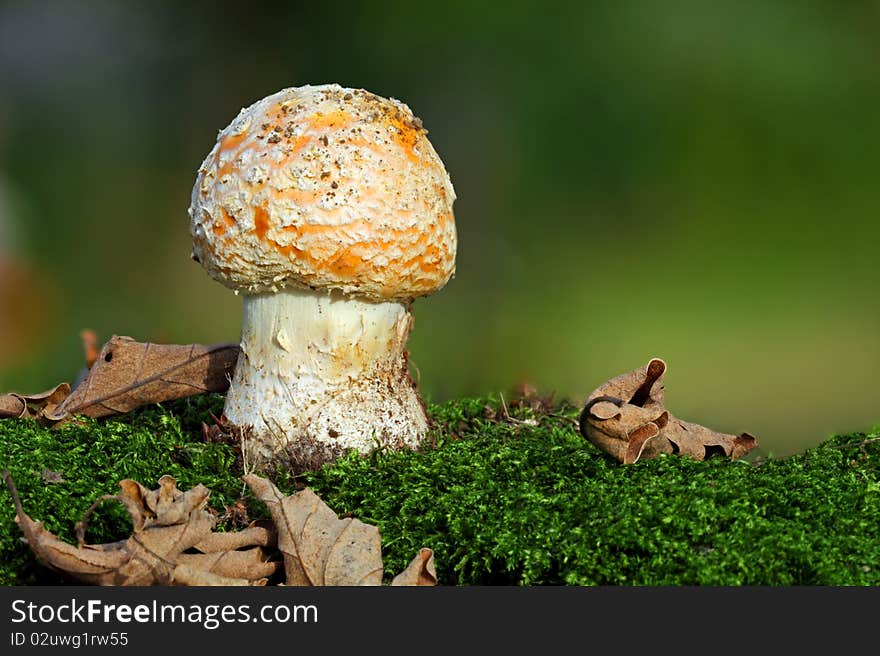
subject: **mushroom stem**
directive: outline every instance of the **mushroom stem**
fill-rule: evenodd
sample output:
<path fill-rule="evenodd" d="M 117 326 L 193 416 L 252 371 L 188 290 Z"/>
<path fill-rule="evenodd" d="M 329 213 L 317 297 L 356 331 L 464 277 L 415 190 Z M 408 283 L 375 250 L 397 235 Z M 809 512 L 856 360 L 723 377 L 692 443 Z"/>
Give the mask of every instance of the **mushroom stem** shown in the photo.
<path fill-rule="evenodd" d="M 267 462 L 281 462 L 298 468 L 317 466 L 351 449 L 367 454 L 378 446 L 396 448 L 417 447 L 428 430 L 424 408 L 407 369 L 406 343 L 413 322 L 407 305 L 397 302 L 372 303 L 340 294 L 290 288 L 273 294 L 244 295 L 241 352 L 227 396 L 224 412 L 230 423 L 245 429 L 243 449 L 247 466 L 260 470 Z"/>

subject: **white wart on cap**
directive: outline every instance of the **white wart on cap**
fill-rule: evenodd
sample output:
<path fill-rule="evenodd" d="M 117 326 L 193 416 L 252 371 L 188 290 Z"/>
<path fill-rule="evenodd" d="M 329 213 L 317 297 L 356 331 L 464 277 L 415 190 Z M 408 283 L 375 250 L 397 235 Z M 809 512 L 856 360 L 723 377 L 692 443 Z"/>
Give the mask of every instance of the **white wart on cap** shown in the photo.
<path fill-rule="evenodd" d="M 439 291 L 454 274 L 457 239 L 452 206 L 456 197 L 449 177 L 419 120 L 404 103 L 360 90 L 331 85 L 286 88 L 247 107 L 222 132 L 201 166 L 193 190 L 190 209 L 193 256 L 213 278 L 244 296 L 242 352 L 226 401 L 225 414 L 231 422 L 247 429 L 246 455 L 255 469 L 279 463 L 303 467 L 314 466 L 353 448 L 364 454 L 377 447 L 414 448 L 422 441 L 428 426 L 423 407 L 407 370 L 406 343 L 413 322 L 409 310 L 412 300 Z"/>

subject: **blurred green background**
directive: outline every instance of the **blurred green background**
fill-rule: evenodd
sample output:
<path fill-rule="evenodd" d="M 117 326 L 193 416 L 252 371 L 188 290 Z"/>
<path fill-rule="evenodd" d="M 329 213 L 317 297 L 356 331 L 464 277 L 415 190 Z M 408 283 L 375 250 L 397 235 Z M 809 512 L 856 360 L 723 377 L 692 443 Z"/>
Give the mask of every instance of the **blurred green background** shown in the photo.
<path fill-rule="evenodd" d="M 726 432 L 752 431 L 764 452 L 783 456 L 817 443 L 835 432 L 865 430 L 879 422 L 880 315 L 878 253 L 880 194 L 875 180 L 880 163 L 880 6 L 877 2 L 773 1 L 414 3 L 130 3 L 106 1 L 0 3 L 0 391 L 34 392 L 75 377 L 83 362 L 79 330 L 173 343 L 234 341 L 238 338 L 240 301 L 191 261 L 187 209 L 196 170 L 217 136 L 243 106 L 287 86 L 336 82 L 404 100 L 422 119 L 457 188 L 458 274 L 439 295 L 416 301 L 411 351 L 425 397 L 437 401 L 467 394 L 507 393 L 519 381 L 580 403 L 601 382 L 658 356 L 667 360 L 667 404 L 676 415 Z"/>

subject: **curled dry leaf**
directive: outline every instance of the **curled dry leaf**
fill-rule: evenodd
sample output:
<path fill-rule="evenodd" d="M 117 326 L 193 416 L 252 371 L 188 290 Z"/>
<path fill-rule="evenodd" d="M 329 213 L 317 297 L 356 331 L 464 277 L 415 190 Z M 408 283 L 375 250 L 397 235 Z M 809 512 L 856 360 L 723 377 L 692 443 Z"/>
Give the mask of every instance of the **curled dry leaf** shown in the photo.
<path fill-rule="evenodd" d="M 21 394 L 13 392 L 0 395 L 0 418 L 37 418 L 45 412 L 54 412 L 55 408 L 70 394 L 71 389 L 69 384 L 65 382 L 60 384 L 49 390 L 35 394 Z"/>
<path fill-rule="evenodd" d="M 150 492 L 134 481 L 123 480 L 120 495 L 100 497 L 77 526 L 78 546 L 62 541 L 25 513 L 15 486 L 8 472 L 4 472 L 3 477 L 12 494 L 17 514 L 16 520 L 35 556 L 48 567 L 82 583 L 106 586 L 191 585 L 265 585 L 269 577 L 277 571 L 279 563 L 268 559 L 275 541 L 272 532 L 257 526 L 234 533 L 213 533 L 216 517 L 205 508 L 209 490 L 200 485 L 186 492 L 177 491 L 175 479 L 163 475 L 158 489 Z M 123 503 L 131 516 L 134 531 L 128 539 L 108 544 L 90 545 L 83 543 L 88 516 L 99 503 L 112 498 Z"/>
<path fill-rule="evenodd" d="M 700 425 L 680 420 L 669 413 L 664 404 L 664 387 L 662 379 L 666 371 L 666 364 L 662 359 L 653 358 L 644 366 L 606 381 L 590 394 L 581 413 L 579 423 L 581 433 L 596 446 L 625 464 L 630 464 L 642 459 L 652 459 L 663 453 L 679 454 L 702 460 L 716 453 L 735 459 L 740 458 L 757 446 L 756 438 L 748 433 L 738 435 L 724 434 Z"/>
<path fill-rule="evenodd" d="M 391 583 L 392 586 L 433 586 L 437 585 L 437 580 L 435 567 L 433 550 L 426 548 L 422 548 L 417 555 L 403 572 L 394 577 Z"/>
<path fill-rule="evenodd" d="M 113 336 L 103 347 L 85 377 L 69 395 L 54 410 L 42 412 L 42 417 L 51 422 L 60 422 L 75 414 L 95 418 L 128 412 L 138 407 L 203 393 L 226 391 L 240 351 L 237 344 L 199 345 L 171 345 L 135 342 L 131 337 Z"/>
<path fill-rule="evenodd" d="M 197 510 L 203 509 L 211 492 L 200 483 L 186 492 L 178 491 L 174 477 L 164 475 L 158 481 L 159 487 L 155 490 L 148 490 L 138 482 L 128 479 L 121 480 L 119 484 L 122 491 L 117 497 L 126 507 L 132 519 L 134 530 L 138 532 L 153 526 L 165 526 L 185 523 Z"/>

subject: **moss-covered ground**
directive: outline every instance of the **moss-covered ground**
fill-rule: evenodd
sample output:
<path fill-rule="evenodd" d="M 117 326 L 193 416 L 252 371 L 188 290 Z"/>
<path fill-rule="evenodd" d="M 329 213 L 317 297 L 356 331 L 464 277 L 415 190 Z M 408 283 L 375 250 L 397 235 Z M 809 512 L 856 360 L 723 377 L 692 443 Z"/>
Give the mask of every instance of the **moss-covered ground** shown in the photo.
<path fill-rule="evenodd" d="M 340 515 L 353 515 L 380 528 L 386 574 L 400 572 L 423 545 L 435 551 L 439 582 L 449 585 L 880 585 L 880 436 L 877 431 L 833 437 L 815 448 L 787 458 L 764 457 L 733 461 L 718 457 L 701 462 L 670 455 L 624 467 L 582 439 L 574 423 L 580 409 L 564 403 L 539 411 L 524 404 L 505 415 L 496 399 L 468 399 L 430 406 L 434 443 L 420 453 L 376 453 L 368 457 L 349 456 L 314 473 L 278 475 L 275 482 L 288 493 L 308 484 Z M 205 441 L 201 426 L 222 410 L 222 396 L 206 395 L 146 408 L 119 418 L 78 423 L 49 431 L 28 420 L 0 420 L 0 469 L 10 470 L 28 514 L 64 539 L 74 542 L 74 524 L 99 495 L 117 493 L 119 480 L 130 477 L 152 488 L 162 474 L 173 474 L 182 490 L 201 482 L 212 490 L 210 503 L 220 516 L 220 528 L 230 530 L 266 513 L 241 482 L 233 446 Z M 20 537 L 10 493 L 0 489 L 0 585 L 62 584 L 58 575 L 40 566 Z M 117 541 L 131 533 L 126 514 L 117 504 L 104 503 L 89 523 L 89 543 Z"/>

